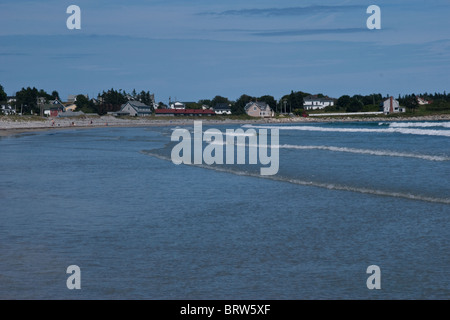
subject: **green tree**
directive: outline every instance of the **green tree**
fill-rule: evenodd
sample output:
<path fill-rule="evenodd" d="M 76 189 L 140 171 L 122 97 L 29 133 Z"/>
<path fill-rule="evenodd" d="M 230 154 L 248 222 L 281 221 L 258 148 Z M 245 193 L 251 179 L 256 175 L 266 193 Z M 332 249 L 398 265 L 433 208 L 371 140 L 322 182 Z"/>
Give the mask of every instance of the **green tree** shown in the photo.
<path fill-rule="evenodd" d="M 152 96 L 148 90 L 147 92 L 143 90 L 138 94 L 132 96 L 137 100 L 138 100 L 143 103 L 149 106 L 153 106 L 153 101 Z M 135 92 L 135 90 L 132 91 Z"/>
<path fill-rule="evenodd" d="M 202 107 L 202 105 L 196 102 L 187 102 L 186 104 L 185 102 L 186 108 L 187 109 L 201 109 Z"/>
<path fill-rule="evenodd" d="M 2 85 L 0 85 L 0 101 L 6 101 L 7 99 L 7 95 Z"/>
<path fill-rule="evenodd" d="M 418 106 L 418 103 L 417 98 L 414 94 L 409 96 L 405 98 L 404 97 L 403 104 L 404 104 L 406 108 L 408 108 L 414 112 Z"/>
<path fill-rule="evenodd" d="M 267 103 L 270 107 L 271 109 L 275 111 L 277 106 L 277 103 L 274 97 L 269 95 L 265 95 L 260 97 L 256 100 Z"/>
<path fill-rule="evenodd" d="M 350 96 L 346 95 L 343 95 L 337 100 L 336 105 L 341 108 L 346 108 L 350 105 L 351 101 L 352 101 Z"/>
<path fill-rule="evenodd" d="M 99 115 L 103 115 L 107 113 L 108 112 L 115 112 L 120 110 L 121 106 L 127 102 L 127 99 L 124 93 L 122 93 L 122 90 L 117 91 L 112 88 L 106 92 L 103 91 L 101 95 L 100 95 L 102 99 L 102 103 L 98 106 L 96 106 L 96 110 Z"/>
<path fill-rule="evenodd" d="M 248 103 L 252 101 L 256 101 L 256 98 L 245 94 L 243 94 L 231 107 L 232 114 L 237 115 L 245 114 L 245 107 L 247 104 Z"/>
<path fill-rule="evenodd" d="M 368 96 L 363 96 L 361 99 L 362 102 L 364 106 L 375 104 L 375 99 L 374 95 L 366 95 Z"/>
<path fill-rule="evenodd" d="M 27 89 L 23 88 L 18 92 L 16 93 L 17 105 L 19 107 L 21 107 L 23 114 L 29 113 L 32 111 L 39 114 L 39 110 L 37 106 L 37 99 L 40 95 L 40 93 L 34 86 L 33 88 L 27 87 Z"/>
<path fill-rule="evenodd" d="M 201 99 L 203 100 L 199 100 L 198 103 L 200 105 L 206 105 L 210 107 L 212 106 L 212 101 L 208 99 Z"/>
<path fill-rule="evenodd" d="M 351 99 L 350 104 L 347 106 L 346 111 L 349 112 L 361 112 L 363 108 L 363 103 L 357 98 L 359 97 L 354 97 L 352 98 Z"/>
<path fill-rule="evenodd" d="M 102 97 L 105 104 L 117 105 L 121 105 L 127 102 L 127 100 L 124 94 L 120 92 L 123 90 L 121 90 L 117 91 L 112 88 L 106 92 L 103 92 L 101 96 Z"/>
<path fill-rule="evenodd" d="M 54 100 L 60 100 L 60 98 L 59 93 L 55 90 L 54 90 L 51 95 L 51 99 Z"/>
<path fill-rule="evenodd" d="M 291 91 L 291 93 L 282 97 L 279 102 L 278 109 L 284 111 L 288 112 L 292 112 L 298 109 L 299 110 L 303 110 L 304 100 L 304 98 L 310 95 L 311 94 L 300 91 L 297 92 Z"/>
<path fill-rule="evenodd" d="M 229 102 L 228 98 L 220 96 L 215 96 L 212 100 L 211 102 L 212 106 L 213 107 L 217 105 L 218 104 L 230 104 L 230 100 Z"/>
<path fill-rule="evenodd" d="M 39 89 L 38 96 L 41 97 L 46 98 L 46 100 L 48 100 L 52 99 L 52 95 L 49 94 L 42 89 L 40 91 Z"/>
<path fill-rule="evenodd" d="M 83 95 L 79 95 L 76 97 L 76 101 L 75 103 L 77 107 L 77 111 L 81 111 L 85 113 L 95 113 L 97 112 L 96 107 L 92 101 L 91 101 Z"/>

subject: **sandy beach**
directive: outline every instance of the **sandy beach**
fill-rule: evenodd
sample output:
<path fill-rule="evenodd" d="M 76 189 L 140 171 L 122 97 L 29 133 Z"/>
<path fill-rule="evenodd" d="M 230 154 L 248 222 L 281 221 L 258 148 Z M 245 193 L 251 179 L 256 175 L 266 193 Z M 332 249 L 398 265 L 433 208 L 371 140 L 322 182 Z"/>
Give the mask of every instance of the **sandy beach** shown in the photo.
<path fill-rule="evenodd" d="M 450 120 L 450 114 L 425 116 L 409 117 L 310 117 L 306 118 L 302 117 L 296 117 L 255 119 L 241 120 L 221 118 L 177 118 L 169 119 L 165 118 L 159 119 L 154 117 L 133 119 L 125 118 L 118 118 L 111 116 L 100 116 L 77 118 L 44 118 L 40 119 L 25 117 L 21 118 L 4 116 L 0 118 L 0 136 L 6 136 L 29 132 L 36 132 L 46 130 L 77 129 L 84 129 L 104 127 L 135 127 L 156 126 L 191 125 L 195 121 L 201 120 L 210 125 L 243 124 L 291 123 L 309 123 L 332 122 L 342 122 L 371 121 L 376 122 L 399 121 L 429 121 Z"/>

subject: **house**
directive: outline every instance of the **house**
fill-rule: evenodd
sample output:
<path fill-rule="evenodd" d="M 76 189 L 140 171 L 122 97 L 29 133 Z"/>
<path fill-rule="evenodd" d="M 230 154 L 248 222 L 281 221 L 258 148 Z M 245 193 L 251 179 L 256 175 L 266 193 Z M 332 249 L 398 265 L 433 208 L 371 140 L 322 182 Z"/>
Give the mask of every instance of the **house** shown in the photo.
<path fill-rule="evenodd" d="M 6 105 L 1 105 L 1 113 L 3 113 L 5 115 L 11 115 L 16 114 L 16 112 L 14 108 L 8 104 Z"/>
<path fill-rule="evenodd" d="M 336 99 L 328 97 L 329 96 L 321 97 L 317 96 L 319 95 L 311 95 L 304 98 L 304 103 L 303 105 L 305 110 L 320 110 L 325 108 L 329 106 L 334 106 L 336 101 Z"/>
<path fill-rule="evenodd" d="M 417 101 L 419 105 L 427 105 L 432 103 L 433 102 L 424 99 L 420 97 L 417 97 Z"/>
<path fill-rule="evenodd" d="M 77 96 L 79 95 L 69 95 L 67 101 L 69 103 L 75 103 L 77 100 Z M 86 99 L 90 100 L 89 99 L 88 95 L 83 95 Z"/>
<path fill-rule="evenodd" d="M 185 110 L 186 109 L 186 105 L 184 103 L 180 102 L 176 102 L 171 104 L 170 105 L 170 109 L 183 110 Z"/>
<path fill-rule="evenodd" d="M 76 110 L 77 106 L 76 104 L 67 104 L 64 109 L 65 112 L 74 112 Z"/>
<path fill-rule="evenodd" d="M 272 117 L 275 115 L 274 112 L 267 103 L 263 102 L 248 102 L 244 109 L 247 114 L 252 117 Z"/>
<path fill-rule="evenodd" d="M 43 114 L 43 115 L 53 117 L 57 117 L 64 112 L 64 106 L 60 104 L 45 104 L 42 106 Z"/>
<path fill-rule="evenodd" d="M 13 104 L 17 102 L 17 100 L 15 96 L 7 96 L 7 103 L 9 104 Z"/>
<path fill-rule="evenodd" d="M 155 115 L 158 116 L 211 116 L 216 114 L 213 110 L 193 109 L 159 109 L 155 110 Z"/>
<path fill-rule="evenodd" d="M 53 100 L 49 100 L 49 104 L 60 105 L 64 107 L 64 105 L 57 99 Z"/>
<path fill-rule="evenodd" d="M 50 100 L 49 103 L 44 104 L 40 105 L 41 111 L 41 116 L 47 116 L 56 117 L 61 113 L 65 111 L 65 106 L 57 99 L 53 100 Z"/>
<path fill-rule="evenodd" d="M 227 114 L 225 115 L 230 115 L 232 114 L 230 105 L 225 103 L 220 103 L 222 104 L 216 104 L 213 109 L 217 115 L 222 115 Z"/>
<path fill-rule="evenodd" d="M 382 107 L 384 114 L 398 113 L 402 112 L 406 112 L 406 109 L 404 108 L 400 108 L 399 102 L 396 100 L 391 96 L 391 97 L 383 102 Z"/>
<path fill-rule="evenodd" d="M 153 113 L 151 107 L 143 103 L 136 101 L 128 101 L 128 102 L 122 105 L 120 111 L 116 113 L 118 115 L 141 116 L 149 116 Z"/>
<path fill-rule="evenodd" d="M 46 104 L 47 100 L 45 97 L 37 97 L 37 105 L 40 106 Z"/>

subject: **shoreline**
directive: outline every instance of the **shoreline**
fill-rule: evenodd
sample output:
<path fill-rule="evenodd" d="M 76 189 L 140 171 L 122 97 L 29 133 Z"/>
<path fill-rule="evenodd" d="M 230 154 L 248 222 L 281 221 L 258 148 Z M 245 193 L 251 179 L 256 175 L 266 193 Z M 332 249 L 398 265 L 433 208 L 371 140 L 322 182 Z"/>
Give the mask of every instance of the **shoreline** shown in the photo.
<path fill-rule="evenodd" d="M 32 120 L 23 119 L 17 120 L 11 120 L 6 117 L 0 118 L 0 137 L 5 137 L 13 135 L 54 130 L 81 129 L 87 129 L 107 127 L 126 127 L 130 128 L 135 127 L 170 126 L 177 126 L 192 125 L 194 121 L 200 120 L 209 125 L 248 124 L 279 124 L 300 123 L 304 124 L 309 123 L 344 122 L 389 122 L 412 121 L 450 121 L 450 114 L 444 114 L 440 115 L 401 117 L 331 117 L 310 117 L 306 118 L 300 117 L 253 119 L 230 119 L 198 118 L 185 118 L 163 119 L 152 118 L 126 119 L 117 118 L 110 116 L 75 118 L 71 119 L 63 118 Z"/>

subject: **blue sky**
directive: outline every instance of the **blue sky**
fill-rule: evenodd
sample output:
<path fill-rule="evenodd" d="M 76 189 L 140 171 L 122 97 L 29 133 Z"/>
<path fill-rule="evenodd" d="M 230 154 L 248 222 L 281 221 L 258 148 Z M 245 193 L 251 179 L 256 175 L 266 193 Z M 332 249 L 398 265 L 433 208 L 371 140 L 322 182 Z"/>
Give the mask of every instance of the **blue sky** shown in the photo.
<path fill-rule="evenodd" d="M 34 86 L 48 91 L 57 90 L 64 100 L 70 94 L 88 94 L 92 97 L 104 89 L 148 90 L 154 93 L 157 101 L 167 102 L 170 97 L 183 101 L 195 101 L 220 95 L 236 100 L 242 93 L 257 96 L 269 94 L 278 99 L 292 90 L 326 94 L 332 96 L 378 93 L 394 95 L 409 93 L 449 91 L 450 69 L 450 0 L 413 1 L 302 1 L 282 0 L 244 1 L 168 0 L 162 1 L 74 0 L 22 1 L 2 0 L 0 4 L 0 82 L 10 96 L 23 87 Z M 81 30 L 68 30 L 66 8 L 73 3 L 81 8 Z M 381 8 L 381 30 L 366 29 L 367 7 L 374 4 Z"/>

